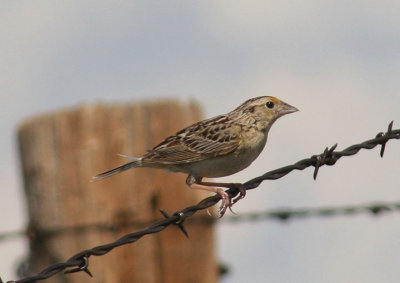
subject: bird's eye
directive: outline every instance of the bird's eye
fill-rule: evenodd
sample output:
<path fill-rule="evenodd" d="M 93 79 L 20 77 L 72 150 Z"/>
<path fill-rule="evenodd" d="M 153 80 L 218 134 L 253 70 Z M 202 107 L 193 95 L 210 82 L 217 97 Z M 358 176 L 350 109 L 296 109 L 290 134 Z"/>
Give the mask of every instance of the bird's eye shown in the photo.
<path fill-rule="evenodd" d="M 269 101 L 266 103 L 266 107 L 270 109 L 272 109 L 274 107 L 274 103 L 271 101 Z"/>

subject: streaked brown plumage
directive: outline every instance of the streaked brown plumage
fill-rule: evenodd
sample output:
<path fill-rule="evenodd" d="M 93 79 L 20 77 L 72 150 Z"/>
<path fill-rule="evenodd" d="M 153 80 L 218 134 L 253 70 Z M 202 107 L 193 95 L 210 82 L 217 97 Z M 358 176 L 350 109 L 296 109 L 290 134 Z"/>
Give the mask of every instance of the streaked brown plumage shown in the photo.
<path fill-rule="evenodd" d="M 231 184 L 202 182 L 202 177 L 221 177 L 233 174 L 242 170 L 248 166 L 256 159 L 263 149 L 266 143 L 269 129 L 278 118 L 284 115 L 298 111 L 298 109 L 274 97 L 262 96 L 248 100 L 234 110 L 226 114 L 198 122 L 184 129 L 169 137 L 139 158 L 130 157 L 133 161 L 93 177 L 94 180 L 102 179 L 134 167 L 142 167 L 161 168 L 176 172 L 188 173 L 187 184 L 192 188 L 205 190 L 218 193 L 222 199 L 222 204 L 219 211 L 221 216 L 231 204 L 229 197 L 220 187 L 230 187 Z M 239 199 L 245 196 L 245 192 L 242 188 Z"/>

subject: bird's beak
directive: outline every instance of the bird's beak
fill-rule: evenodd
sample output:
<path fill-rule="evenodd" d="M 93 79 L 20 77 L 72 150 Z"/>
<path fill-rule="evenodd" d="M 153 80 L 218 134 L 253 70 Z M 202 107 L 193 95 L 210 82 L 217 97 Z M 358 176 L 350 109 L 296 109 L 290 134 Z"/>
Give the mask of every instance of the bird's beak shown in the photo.
<path fill-rule="evenodd" d="M 299 109 L 297 109 L 297 108 L 286 103 L 281 101 L 281 103 L 279 109 L 279 113 L 281 116 L 292 113 L 299 111 Z"/>

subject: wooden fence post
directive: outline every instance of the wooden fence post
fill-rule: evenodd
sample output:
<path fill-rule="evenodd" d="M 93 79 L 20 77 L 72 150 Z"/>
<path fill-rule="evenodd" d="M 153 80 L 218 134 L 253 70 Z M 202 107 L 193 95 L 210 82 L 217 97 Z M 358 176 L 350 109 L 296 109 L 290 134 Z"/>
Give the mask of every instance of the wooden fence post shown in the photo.
<path fill-rule="evenodd" d="M 92 176 L 126 162 L 118 153 L 134 156 L 139 156 L 168 136 L 201 118 L 199 107 L 193 103 L 182 103 L 171 101 L 137 104 L 81 106 L 76 109 L 66 110 L 33 118 L 21 125 L 18 135 L 29 218 L 29 224 L 33 232 L 30 242 L 30 262 L 33 272 L 37 272 L 51 264 L 66 260 L 75 253 L 94 246 L 112 242 L 124 234 L 144 228 L 147 224 L 162 217 L 158 210 L 162 209 L 172 212 L 196 203 L 208 194 L 187 189 L 184 173 L 169 174 L 156 169 L 137 168 L 101 181 L 90 182 Z M 160 233 L 143 237 L 136 243 L 117 248 L 106 255 L 90 258 L 90 269 L 95 278 L 89 280 L 84 272 L 79 273 L 53 276 L 52 282 L 217 282 L 217 270 L 214 252 L 213 228 L 211 222 L 192 221 L 188 220 L 185 225 L 190 235 L 189 240 L 175 227 L 170 227 Z M 98 229 L 102 226 L 113 226 L 115 229 Z"/>

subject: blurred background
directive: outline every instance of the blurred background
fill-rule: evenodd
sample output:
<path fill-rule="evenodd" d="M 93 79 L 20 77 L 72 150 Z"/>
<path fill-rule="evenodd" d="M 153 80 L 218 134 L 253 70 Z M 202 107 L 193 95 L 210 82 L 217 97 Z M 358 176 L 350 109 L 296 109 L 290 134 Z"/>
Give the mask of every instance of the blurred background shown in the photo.
<path fill-rule="evenodd" d="M 0 232 L 24 230 L 27 220 L 16 142 L 16 131 L 19 124 L 33 115 L 79 105 L 83 103 L 153 101 L 163 98 L 177 98 L 185 101 L 194 100 L 202 104 L 206 118 L 230 111 L 249 98 L 262 95 L 273 95 L 299 108 L 300 112 L 283 117 L 272 127 L 266 149 L 250 167 L 240 173 L 218 180 L 241 182 L 266 172 L 321 152 L 327 146 L 339 143 L 338 149 L 372 138 L 394 120 L 394 129 L 400 126 L 400 1 L 144 1 L 13 1 L 1 2 L 0 19 L 1 167 Z M 217 260 L 229 266 L 229 272 L 221 282 L 396 282 L 399 277 L 400 226 L 397 213 L 385 213 L 374 217 L 368 214 L 330 218 L 311 218 L 285 222 L 263 221 L 232 224 L 222 220 L 217 225 Z M 396 201 L 400 199 L 400 143 L 393 141 L 388 143 L 384 159 L 379 158 L 379 150 L 363 151 L 353 157 L 341 159 L 335 166 L 321 168 L 316 182 L 312 178 L 312 169 L 292 173 L 278 181 L 267 181 L 234 206 L 237 214 L 281 208 L 299 208 L 371 203 L 377 201 Z M 23 237 L 0 242 L 0 274 L 3 280 L 16 279 L 15 267 L 27 252 L 27 242 Z"/>

